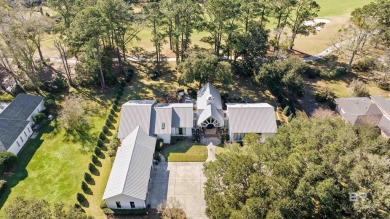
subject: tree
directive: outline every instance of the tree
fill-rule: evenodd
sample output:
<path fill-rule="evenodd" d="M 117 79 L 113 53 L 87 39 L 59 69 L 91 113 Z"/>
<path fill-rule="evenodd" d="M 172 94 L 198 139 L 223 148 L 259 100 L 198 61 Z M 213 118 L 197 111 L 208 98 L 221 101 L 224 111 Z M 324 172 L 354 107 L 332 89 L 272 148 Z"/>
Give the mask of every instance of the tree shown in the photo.
<path fill-rule="evenodd" d="M 85 108 L 83 104 L 83 100 L 81 97 L 71 96 L 71 95 L 65 97 L 64 105 L 59 114 L 59 117 L 63 124 L 66 129 L 72 130 L 76 130 L 78 131 L 83 130 L 84 127 L 88 125 L 88 123 L 85 119 Z"/>
<path fill-rule="evenodd" d="M 159 205 L 157 209 L 158 213 L 162 216 L 163 219 L 185 219 L 187 218 L 185 213 L 182 208 L 179 202 L 175 199 L 171 199 L 169 200 L 164 202 Z"/>
<path fill-rule="evenodd" d="M 103 37 L 105 33 L 105 28 L 107 24 L 107 20 L 99 10 L 99 9 L 93 6 L 91 6 L 82 10 L 77 14 L 75 18 L 71 24 L 71 33 L 69 41 L 72 49 L 76 54 L 82 52 L 93 52 L 96 56 L 96 58 L 100 75 L 100 79 L 101 87 L 105 88 L 106 86 L 103 68 L 102 61 L 101 46 L 101 42 Z"/>
<path fill-rule="evenodd" d="M 66 206 L 62 203 L 54 203 L 54 208 L 51 207 L 50 203 L 45 200 L 38 199 L 34 198 L 29 199 L 22 196 L 18 196 L 12 203 L 5 208 L 5 217 L 8 219 L 34 219 L 38 218 L 45 219 L 55 219 L 59 218 L 68 219 L 86 219 L 87 217 L 81 210 L 70 206 Z"/>
<path fill-rule="evenodd" d="M 223 61 L 219 61 L 218 57 L 209 51 L 208 50 L 196 49 L 190 53 L 187 59 L 178 66 L 178 71 L 182 73 L 180 80 L 183 83 L 191 83 L 197 80 L 199 90 L 206 82 L 216 81 L 226 83 L 231 79 L 232 75 L 230 63 Z"/>
<path fill-rule="evenodd" d="M 155 49 L 156 61 L 155 59 L 157 66 L 157 73 L 160 74 L 161 72 L 161 50 L 162 46 L 165 41 L 165 34 L 163 30 L 165 23 L 164 17 L 162 13 L 160 4 L 157 2 L 153 2 L 148 4 L 143 8 L 147 22 L 147 25 L 151 27 L 152 29 L 152 34 L 153 38 L 150 40 L 153 42 Z"/>
<path fill-rule="evenodd" d="M 350 86 L 352 90 L 351 96 L 354 97 L 369 97 L 370 95 L 369 91 L 366 85 L 362 82 L 356 79 L 355 79 L 351 82 Z"/>
<path fill-rule="evenodd" d="M 387 161 L 389 144 L 379 135 L 374 128 L 367 126 L 356 128 L 335 117 L 329 116 L 321 118 L 309 118 L 303 115 L 300 115 L 290 123 L 280 127 L 276 136 L 263 143 L 258 141 L 259 135 L 251 134 L 246 136 L 242 147 L 237 144 L 228 145 L 226 152 L 217 155 L 216 161 L 204 163 L 204 172 L 207 179 L 205 187 L 206 214 L 211 218 L 359 218 L 386 217 L 389 207 L 388 199 L 390 192 L 384 188 L 389 187 L 389 170 Z M 367 194 L 367 199 L 351 202 L 348 195 L 352 192 L 363 192 Z"/>
<path fill-rule="evenodd" d="M 296 37 L 299 34 L 307 36 L 311 33 L 315 34 L 316 32 L 316 27 L 323 24 L 313 25 L 304 25 L 304 21 L 310 21 L 317 17 L 320 10 L 320 5 L 314 0 L 297 0 L 294 12 L 290 19 L 290 21 L 288 25 L 291 29 L 292 33 L 290 45 L 289 49 L 293 48 Z"/>

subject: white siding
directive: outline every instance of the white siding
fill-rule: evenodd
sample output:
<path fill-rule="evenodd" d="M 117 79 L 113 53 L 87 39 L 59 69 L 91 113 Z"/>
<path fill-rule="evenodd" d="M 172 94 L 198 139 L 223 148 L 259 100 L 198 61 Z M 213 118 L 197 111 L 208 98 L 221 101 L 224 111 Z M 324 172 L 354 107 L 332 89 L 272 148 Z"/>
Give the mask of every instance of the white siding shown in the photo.
<path fill-rule="evenodd" d="M 171 136 L 170 134 L 157 134 L 157 138 L 159 139 L 163 139 L 164 143 L 169 144 L 170 144 Z"/>
<path fill-rule="evenodd" d="M 117 209 L 117 207 L 116 202 L 120 202 L 121 206 L 120 210 L 121 209 L 131 209 L 131 207 L 130 202 L 134 202 L 135 206 L 135 208 L 144 208 L 146 207 L 145 202 L 144 200 L 139 199 L 121 194 L 116 196 L 108 198 L 105 200 L 107 204 L 108 207 L 112 209 Z"/>
<path fill-rule="evenodd" d="M 31 129 L 31 127 L 29 130 L 29 125 L 27 125 L 24 130 L 18 137 L 17 139 L 11 146 L 7 151 L 12 153 L 16 155 L 19 153 L 19 152 L 23 147 L 32 134 L 33 133 Z M 23 140 L 23 142 L 22 142 L 20 138 L 24 139 Z M 25 136 L 24 132 L 26 133 L 27 137 Z M 17 144 L 18 141 L 20 146 L 18 146 L 18 142 Z M 30 130 L 31 132 L 28 131 Z"/>
<path fill-rule="evenodd" d="M 35 110 L 33 112 L 28 118 L 27 120 L 31 123 L 29 123 L 30 127 L 33 125 L 34 125 L 35 121 L 34 123 L 33 116 L 34 116 L 45 109 L 44 105 L 44 101 L 42 100 Z"/>
<path fill-rule="evenodd" d="M 182 134 L 184 135 L 179 135 L 179 128 L 172 128 L 172 134 L 170 135 L 175 136 L 192 136 L 192 128 L 183 128 L 185 127 L 182 128 L 184 133 Z"/>

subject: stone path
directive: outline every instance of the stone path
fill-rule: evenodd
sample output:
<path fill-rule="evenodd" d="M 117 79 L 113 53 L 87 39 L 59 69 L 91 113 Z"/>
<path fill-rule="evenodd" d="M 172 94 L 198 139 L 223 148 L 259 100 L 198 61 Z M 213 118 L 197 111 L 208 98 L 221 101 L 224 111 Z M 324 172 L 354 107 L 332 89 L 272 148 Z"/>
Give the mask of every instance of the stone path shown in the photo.
<path fill-rule="evenodd" d="M 208 152 L 208 157 L 206 161 L 207 162 L 216 160 L 216 146 L 212 143 L 214 142 L 210 142 L 207 146 Z"/>

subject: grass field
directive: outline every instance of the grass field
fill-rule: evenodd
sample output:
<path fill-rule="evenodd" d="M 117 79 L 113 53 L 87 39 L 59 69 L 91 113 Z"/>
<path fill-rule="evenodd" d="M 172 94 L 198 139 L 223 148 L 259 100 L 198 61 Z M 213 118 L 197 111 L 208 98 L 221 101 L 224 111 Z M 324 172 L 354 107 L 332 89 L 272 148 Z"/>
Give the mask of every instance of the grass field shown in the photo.
<path fill-rule="evenodd" d="M 355 8 L 357 8 L 367 4 L 371 2 L 373 0 L 317 0 L 317 2 L 321 7 L 319 14 L 320 17 L 329 17 L 340 16 L 351 13 Z"/>
<path fill-rule="evenodd" d="M 86 102 L 89 106 L 86 118 L 89 122 L 92 128 L 86 133 L 82 135 L 74 135 L 66 137 L 65 131 L 56 119 L 43 127 L 36 139 L 30 139 L 18 157 L 18 167 L 13 175 L 8 177 L 8 187 L 5 194 L 0 197 L 1 213 L 8 204 L 18 196 L 25 196 L 29 198 L 33 197 L 46 200 L 51 203 L 60 202 L 70 205 L 76 204 L 76 193 L 81 191 L 81 183 L 84 177 L 84 173 L 88 170 L 88 165 L 91 161 L 91 156 L 92 152 L 82 152 L 81 148 L 83 144 L 90 145 L 95 145 L 97 137 L 104 123 L 110 104 L 110 98 L 113 97 L 113 92 L 107 89 L 105 92 L 97 91 L 93 91 L 89 92 L 84 90 L 73 92 L 84 97 Z M 109 164 L 103 166 L 110 168 Z"/>
<path fill-rule="evenodd" d="M 183 140 L 173 145 L 166 147 L 162 152 L 162 153 L 166 159 L 166 161 L 173 162 L 205 162 L 208 156 L 208 152 L 207 149 L 205 145 L 197 145 L 191 141 L 189 140 Z"/>

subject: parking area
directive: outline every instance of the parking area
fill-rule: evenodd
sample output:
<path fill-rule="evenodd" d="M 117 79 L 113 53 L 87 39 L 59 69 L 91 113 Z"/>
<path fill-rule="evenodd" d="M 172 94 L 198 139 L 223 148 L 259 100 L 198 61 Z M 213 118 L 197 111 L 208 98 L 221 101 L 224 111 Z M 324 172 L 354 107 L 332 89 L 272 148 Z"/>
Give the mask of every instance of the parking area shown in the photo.
<path fill-rule="evenodd" d="M 174 199 L 180 203 L 181 207 L 185 212 L 188 218 L 196 219 L 207 218 L 205 214 L 205 205 L 203 189 L 205 178 L 202 170 L 203 166 L 203 162 L 162 162 L 154 166 L 152 173 L 148 196 L 147 204 L 150 204 L 152 208 L 157 208 L 159 204 L 167 200 Z"/>

